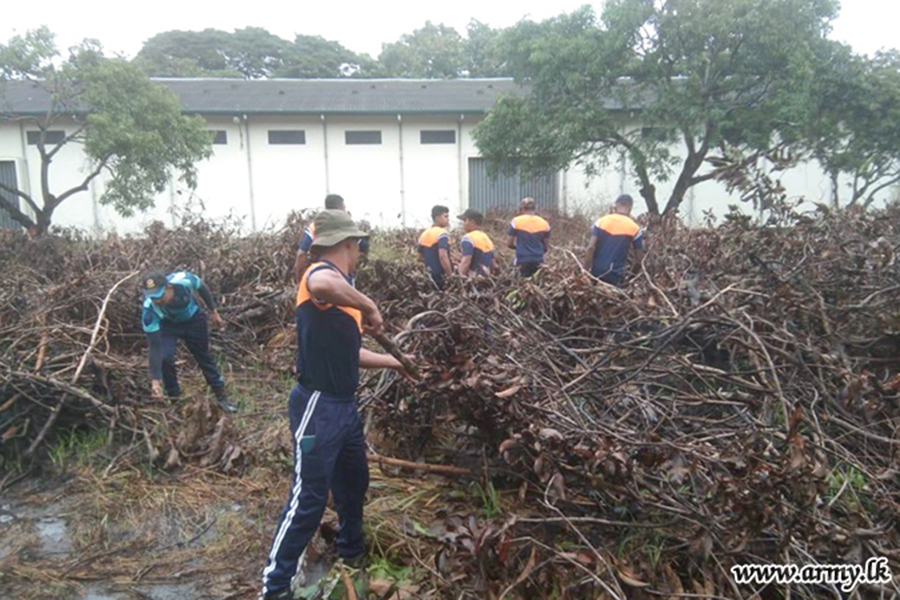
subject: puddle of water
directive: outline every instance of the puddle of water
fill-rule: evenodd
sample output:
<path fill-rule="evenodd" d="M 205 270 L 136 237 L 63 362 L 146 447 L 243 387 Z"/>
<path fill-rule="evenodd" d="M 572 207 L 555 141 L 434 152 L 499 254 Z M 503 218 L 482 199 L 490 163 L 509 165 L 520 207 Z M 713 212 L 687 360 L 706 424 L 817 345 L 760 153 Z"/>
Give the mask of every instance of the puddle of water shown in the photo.
<path fill-rule="evenodd" d="M 175 585 L 164 585 L 160 584 L 148 588 L 142 591 L 154 600 L 184 600 L 188 598 L 196 598 L 198 595 L 195 586 L 189 584 Z"/>
<path fill-rule="evenodd" d="M 83 594 L 77 600 L 126 600 L 127 596 L 107 592 L 97 585 L 93 584 L 86 587 Z"/>
<path fill-rule="evenodd" d="M 61 519 L 49 518 L 44 518 L 34 523 L 40 538 L 41 552 L 49 554 L 58 554 L 65 555 L 71 553 L 72 549 L 71 541 L 68 536 L 65 522 Z"/>
<path fill-rule="evenodd" d="M 153 600 L 185 600 L 198 597 L 196 586 L 191 584 L 155 584 L 157 585 L 137 587 L 140 592 Z M 99 584 L 92 584 L 85 587 L 82 595 L 76 600 L 126 600 L 132 597 L 131 595 L 109 591 Z"/>

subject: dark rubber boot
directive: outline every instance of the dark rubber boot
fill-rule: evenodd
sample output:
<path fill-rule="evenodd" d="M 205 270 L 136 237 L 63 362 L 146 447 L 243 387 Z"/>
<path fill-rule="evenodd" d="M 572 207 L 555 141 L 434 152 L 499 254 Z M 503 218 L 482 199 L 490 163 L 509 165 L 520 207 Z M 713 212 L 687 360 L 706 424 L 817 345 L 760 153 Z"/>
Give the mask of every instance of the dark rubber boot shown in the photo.
<path fill-rule="evenodd" d="M 230 402 L 224 387 L 217 388 L 212 388 L 216 397 L 216 402 L 220 409 L 227 413 L 233 413 L 237 411 L 237 407 Z"/>

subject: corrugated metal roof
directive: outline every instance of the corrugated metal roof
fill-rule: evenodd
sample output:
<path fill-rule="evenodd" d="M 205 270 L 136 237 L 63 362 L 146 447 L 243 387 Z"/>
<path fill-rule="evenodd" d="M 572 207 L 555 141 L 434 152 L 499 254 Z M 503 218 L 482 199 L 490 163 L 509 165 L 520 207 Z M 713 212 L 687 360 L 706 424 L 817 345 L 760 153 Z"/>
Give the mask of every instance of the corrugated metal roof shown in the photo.
<path fill-rule="evenodd" d="M 508 78 L 488 79 L 426 80 L 396 79 L 281 79 L 259 80 L 211 79 L 171 79 L 159 78 L 154 80 L 168 86 L 180 99 L 184 112 L 212 115 L 219 114 L 335 114 L 485 113 L 502 94 L 522 94 L 524 89 Z M 45 115 L 50 105 L 50 95 L 39 85 L 31 82 L 14 81 L 0 84 L 0 113 L 18 115 Z"/>

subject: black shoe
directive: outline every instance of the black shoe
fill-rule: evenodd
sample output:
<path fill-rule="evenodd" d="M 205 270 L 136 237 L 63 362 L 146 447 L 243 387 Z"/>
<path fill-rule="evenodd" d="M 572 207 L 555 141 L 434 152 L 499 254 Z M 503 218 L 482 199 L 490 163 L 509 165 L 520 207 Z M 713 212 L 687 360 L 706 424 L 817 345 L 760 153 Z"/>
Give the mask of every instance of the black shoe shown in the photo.
<path fill-rule="evenodd" d="M 294 600 L 294 597 L 290 589 L 286 589 L 275 592 L 270 592 L 262 596 L 262 600 Z"/>
<path fill-rule="evenodd" d="M 182 391 L 180 387 L 174 389 L 165 391 L 166 397 L 170 399 L 178 399 L 182 396 Z"/>
<path fill-rule="evenodd" d="M 216 403 L 225 413 L 233 413 L 238 410 L 236 406 L 230 402 L 224 387 L 214 388 L 213 390 L 216 397 Z"/>

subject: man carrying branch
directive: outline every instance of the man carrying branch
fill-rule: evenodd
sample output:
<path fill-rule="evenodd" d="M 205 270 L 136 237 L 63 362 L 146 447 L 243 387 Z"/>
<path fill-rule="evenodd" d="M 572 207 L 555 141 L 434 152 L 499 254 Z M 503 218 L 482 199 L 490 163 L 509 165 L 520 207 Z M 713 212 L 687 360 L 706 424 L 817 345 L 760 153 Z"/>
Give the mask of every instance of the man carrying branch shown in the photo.
<path fill-rule="evenodd" d="M 339 518 L 338 555 L 351 564 L 362 559 L 365 553 L 362 530 L 363 504 L 369 481 L 365 439 L 356 404 L 360 368 L 386 368 L 404 371 L 401 363 L 390 355 L 374 353 L 362 347 L 362 333 L 383 334 L 382 316 L 373 301 L 353 287 L 351 275 L 360 256 L 360 241 L 369 235 L 356 227 L 348 213 L 338 210 L 323 210 L 315 218 L 316 236 L 311 248 L 321 259 L 306 270 L 298 287 L 296 302 L 298 384 L 290 394 L 288 410 L 294 445 L 294 466 L 291 489 L 279 523 L 263 573 L 263 599 L 291 599 L 290 582 L 297 569 L 299 559 L 320 524 L 330 489 Z"/>
<path fill-rule="evenodd" d="M 162 399 L 164 385 L 166 395 L 171 398 L 178 398 L 182 392 L 178 382 L 175 362 L 177 341 L 183 340 L 199 365 L 208 384 L 215 394 L 217 403 L 225 412 L 236 412 L 236 408 L 228 399 L 225 389 L 225 384 L 209 348 L 209 337 L 206 313 L 197 302 L 198 294 L 209 310 L 209 318 L 217 328 L 222 328 L 223 322 L 209 289 L 198 276 L 185 270 L 167 275 L 158 271 L 147 273 L 142 282 L 144 299 L 142 313 L 142 325 L 149 342 L 149 366 L 153 397 Z"/>

